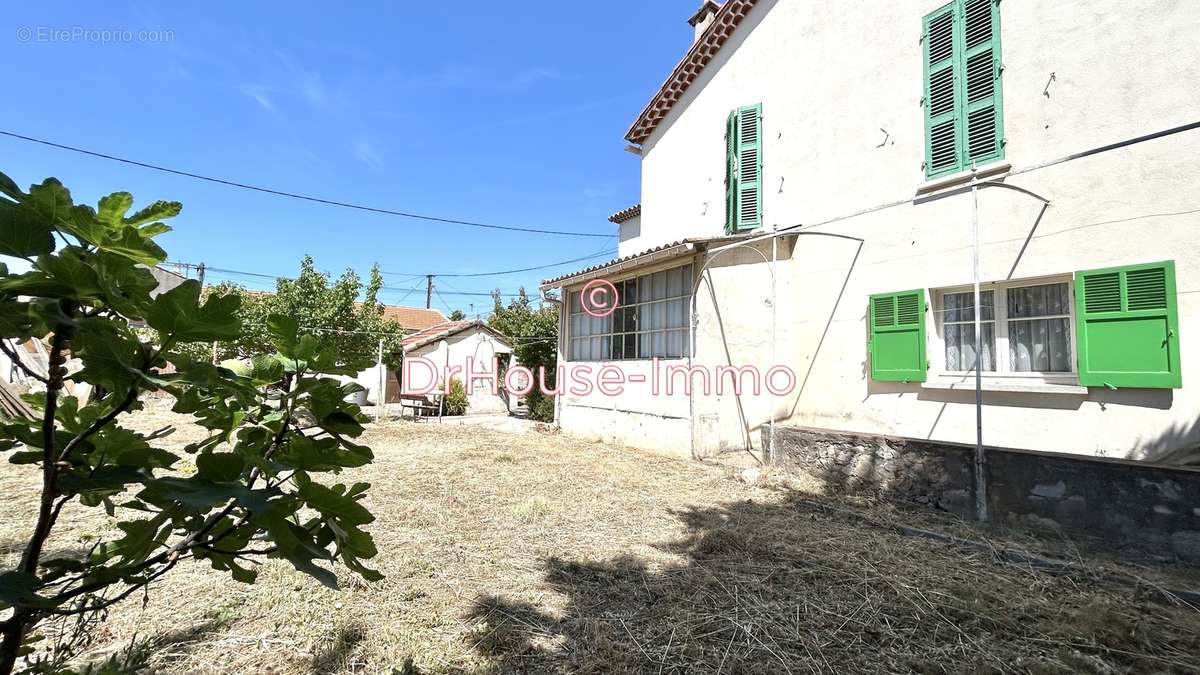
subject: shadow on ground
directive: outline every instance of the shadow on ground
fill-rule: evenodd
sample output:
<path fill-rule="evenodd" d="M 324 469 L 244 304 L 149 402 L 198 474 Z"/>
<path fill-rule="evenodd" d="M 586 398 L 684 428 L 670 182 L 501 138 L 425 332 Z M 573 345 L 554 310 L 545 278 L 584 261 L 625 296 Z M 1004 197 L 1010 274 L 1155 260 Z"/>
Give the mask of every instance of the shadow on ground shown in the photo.
<path fill-rule="evenodd" d="M 477 627 L 468 639 L 470 647 L 503 672 L 690 672 L 759 673 L 836 672 L 1184 671 L 1199 667 L 1200 612 L 1142 597 L 1135 588 L 1106 585 L 1100 578 L 1056 576 L 994 561 L 991 555 L 954 550 L 941 543 L 901 537 L 893 531 L 823 507 L 798 494 L 786 493 L 768 502 L 744 501 L 677 512 L 684 534 L 657 547 L 677 562 L 665 565 L 628 554 L 608 560 L 545 559 L 544 588 L 529 589 L 528 598 L 546 589 L 566 597 L 566 611 L 552 612 L 525 598 L 479 596 L 468 618 Z"/>

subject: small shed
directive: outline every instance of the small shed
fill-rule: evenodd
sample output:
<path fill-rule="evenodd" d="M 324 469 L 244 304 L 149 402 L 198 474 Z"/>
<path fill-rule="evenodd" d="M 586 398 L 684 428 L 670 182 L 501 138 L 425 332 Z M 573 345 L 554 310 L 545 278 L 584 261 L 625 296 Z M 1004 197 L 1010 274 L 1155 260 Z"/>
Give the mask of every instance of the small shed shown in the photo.
<path fill-rule="evenodd" d="M 475 380 L 476 389 L 469 397 L 468 414 L 507 412 L 511 410 L 507 395 L 502 390 L 502 378 L 510 363 L 512 352 L 511 340 L 479 319 L 445 322 L 406 336 L 402 341 L 405 358 L 420 357 L 427 359 L 443 372 L 447 367 L 460 369 L 455 376 L 466 384 L 468 367 L 474 372 L 495 373 L 501 385 L 499 394 L 492 394 L 490 382 L 485 379 Z M 388 401 L 400 395 L 400 380 L 394 377 L 389 379 Z M 392 382 L 396 388 L 392 392 Z"/>

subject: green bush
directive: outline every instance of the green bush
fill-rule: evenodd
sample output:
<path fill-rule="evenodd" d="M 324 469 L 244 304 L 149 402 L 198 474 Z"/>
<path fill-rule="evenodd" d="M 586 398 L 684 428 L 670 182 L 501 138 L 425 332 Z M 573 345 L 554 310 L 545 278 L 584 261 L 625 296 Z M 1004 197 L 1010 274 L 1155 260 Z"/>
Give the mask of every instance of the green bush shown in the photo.
<path fill-rule="evenodd" d="M 452 379 L 449 392 L 444 401 L 444 414 L 448 416 L 461 416 L 466 414 L 469 404 L 464 384 L 458 379 Z"/>
<path fill-rule="evenodd" d="M 555 398 L 545 395 L 535 389 L 527 396 L 526 401 L 529 412 L 529 418 L 536 421 L 545 422 L 549 423 L 554 421 L 555 408 Z"/>

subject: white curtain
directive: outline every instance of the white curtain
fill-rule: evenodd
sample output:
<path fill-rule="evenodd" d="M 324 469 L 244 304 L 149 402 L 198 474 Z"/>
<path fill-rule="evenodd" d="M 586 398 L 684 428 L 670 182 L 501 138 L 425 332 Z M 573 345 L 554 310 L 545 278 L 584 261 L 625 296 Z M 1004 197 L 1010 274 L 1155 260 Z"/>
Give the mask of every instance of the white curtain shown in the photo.
<path fill-rule="evenodd" d="M 1070 298 L 1067 283 L 1060 283 L 1018 288 L 1011 288 L 1007 290 L 1008 318 L 1009 367 L 1012 372 L 1067 372 L 1071 371 L 1070 356 Z"/>
<path fill-rule="evenodd" d="M 945 337 L 946 367 L 947 371 L 972 371 L 976 367 L 974 313 L 974 292 L 948 293 L 943 296 L 943 321 Z M 994 291 L 988 290 L 981 292 L 982 311 L 980 316 L 982 335 L 982 371 L 996 371 L 995 351 Z"/>

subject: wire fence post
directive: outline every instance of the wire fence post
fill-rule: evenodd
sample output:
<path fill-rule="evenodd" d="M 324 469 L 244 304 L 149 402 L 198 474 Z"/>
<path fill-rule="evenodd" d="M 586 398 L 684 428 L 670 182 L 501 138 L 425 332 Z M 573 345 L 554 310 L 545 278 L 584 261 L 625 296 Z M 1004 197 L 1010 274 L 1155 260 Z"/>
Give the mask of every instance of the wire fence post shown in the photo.
<path fill-rule="evenodd" d="M 381 421 L 386 400 L 385 370 L 383 362 L 383 355 L 384 341 L 381 337 L 378 342 L 378 356 L 377 367 L 378 385 L 376 405 L 376 423 Z"/>

